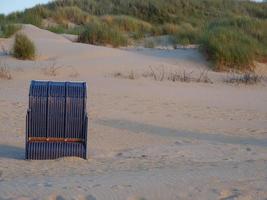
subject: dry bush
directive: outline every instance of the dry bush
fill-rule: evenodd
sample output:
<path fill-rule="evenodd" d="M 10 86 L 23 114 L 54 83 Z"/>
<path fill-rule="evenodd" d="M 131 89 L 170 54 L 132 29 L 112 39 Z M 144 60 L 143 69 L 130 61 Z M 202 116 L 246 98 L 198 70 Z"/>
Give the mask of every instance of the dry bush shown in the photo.
<path fill-rule="evenodd" d="M 59 74 L 59 70 L 61 67 L 62 66 L 57 66 L 57 62 L 55 61 L 54 61 L 51 66 L 50 66 L 43 68 L 44 74 L 48 76 L 57 76 Z"/>
<path fill-rule="evenodd" d="M 234 84 L 240 84 L 251 85 L 259 83 L 263 80 L 263 77 L 256 74 L 252 72 L 248 72 L 241 74 L 233 73 L 229 73 L 225 79 L 224 78 L 224 82 Z"/>
<path fill-rule="evenodd" d="M 11 80 L 12 78 L 11 72 L 10 71 L 5 63 L 0 63 L 0 79 L 7 80 Z"/>

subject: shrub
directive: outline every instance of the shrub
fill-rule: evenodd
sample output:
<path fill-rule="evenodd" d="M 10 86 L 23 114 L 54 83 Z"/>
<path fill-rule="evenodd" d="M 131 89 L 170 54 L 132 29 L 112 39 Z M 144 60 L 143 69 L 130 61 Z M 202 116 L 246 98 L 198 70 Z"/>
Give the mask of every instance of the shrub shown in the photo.
<path fill-rule="evenodd" d="M 25 60 L 26 59 L 31 59 L 31 60 L 35 58 L 35 46 L 34 44 L 26 35 L 22 34 L 17 34 L 15 38 L 15 42 L 13 48 L 13 53 L 16 58 Z"/>
<path fill-rule="evenodd" d="M 253 69 L 253 62 L 256 56 L 258 51 L 257 46 L 257 41 L 243 32 L 238 29 L 231 29 L 224 27 L 217 27 L 210 30 L 206 31 L 202 39 L 201 49 L 207 54 L 208 58 L 214 62 L 216 70 L 233 69 L 242 70 L 249 70 Z"/>
<path fill-rule="evenodd" d="M 123 46 L 127 45 L 127 38 L 122 33 L 115 29 L 108 26 L 108 25 L 101 23 L 91 23 L 89 24 L 88 24 L 79 36 L 78 40 L 79 42 L 92 44 L 99 45 L 106 45 L 108 44 L 113 46 L 114 47 Z"/>

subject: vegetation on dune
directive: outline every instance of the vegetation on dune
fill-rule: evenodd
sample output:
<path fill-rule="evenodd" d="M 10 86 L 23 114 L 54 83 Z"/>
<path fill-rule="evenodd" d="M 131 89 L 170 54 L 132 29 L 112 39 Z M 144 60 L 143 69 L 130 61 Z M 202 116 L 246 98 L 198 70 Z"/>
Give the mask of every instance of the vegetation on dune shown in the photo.
<path fill-rule="evenodd" d="M 25 35 L 23 34 L 16 34 L 15 40 L 13 48 L 13 53 L 16 58 L 25 60 L 30 59 L 28 60 L 33 60 L 35 57 L 36 51 L 34 43 Z"/>
<path fill-rule="evenodd" d="M 112 27 L 116 28 L 120 31 L 124 32 L 139 33 L 144 33 L 142 34 L 148 33 L 151 31 L 152 25 L 149 23 L 139 19 L 133 17 L 121 15 L 115 16 L 110 15 L 106 15 L 102 17 L 101 16 L 101 20 L 108 25 Z"/>
<path fill-rule="evenodd" d="M 7 38 L 11 36 L 21 29 L 21 25 L 13 24 L 3 24 L 1 25 L 0 26 L 0 37 L 2 37 Z"/>
<path fill-rule="evenodd" d="M 192 25 L 188 23 L 183 23 L 185 24 L 180 25 L 177 30 L 173 35 L 174 39 L 174 43 L 176 43 L 184 45 L 194 44 L 199 43 L 199 41 L 201 37 L 201 33 L 198 29 L 193 27 Z"/>
<path fill-rule="evenodd" d="M 267 56 L 266 48 L 267 42 L 267 21 L 252 18 L 244 17 L 238 17 L 236 18 L 230 18 L 217 20 L 210 23 L 207 28 L 203 34 L 201 42 L 201 49 L 207 54 L 208 58 L 212 60 L 215 63 L 214 68 L 217 70 L 235 69 L 240 70 L 252 70 L 254 66 L 253 63 L 254 60 L 260 60 Z"/>
<path fill-rule="evenodd" d="M 173 45 L 180 44 L 184 45 L 193 44 L 200 44 L 201 49 L 214 64 L 214 69 L 218 70 L 233 69 L 244 70 L 253 69 L 253 60 L 266 60 L 267 52 L 267 2 L 259 3 L 249 1 L 227 0 L 120 0 L 56 0 L 44 5 L 38 5 L 23 12 L 16 12 L 6 16 L 0 15 L 0 25 L 2 21 L 10 23 L 29 23 L 52 31 L 58 33 L 69 33 L 79 35 L 79 41 L 82 42 L 101 45 L 123 46 L 129 44 L 129 41 L 142 39 L 146 37 L 165 35 L 172 35 L 172 39 Z M 54 22 L 44 26 L 43 19 Z M 146 46 L 153 47 L 152 42 Z"/>
<path fill-rule="evenodd" d="M 90 21 L 90 16 L 85 12 L 83 11 L 79 8 L 75 6 L 73 7 L 61 7 L 56 10 L 52 15 L 53 19 L 60 24 L 67 24 L 70 22 L 79 25 L 83 25 Z"/>
<path fill-rule="evenodd" d="M 91 23 L 86 26 L 84 30 L 79 36 L 78 41 L 81 42 L 86 43 L 99 45 L 100 44 L 108 44 L 113 46 L 114 47 L 123 46 L 127 45 L 127 39 L 122 33 L 115 29 L 110 27 L 107 25 L 103 23 Z"/>
<path fill-rule="evenodd" d="M 243 68 L 252 69 L 253 65 L 253 61 L 256 55 L 257 51 L 256 45 L 256 41 L 239 30 L 235 29 L 230 30 L 224 27 L 216 27 L 206 32 L 202 40 L 202 47 L 205 52 L 210 59 L 215 62 L 215 70 L 222 70 L 225 68 L 237 69 L 239 70 Z"/>

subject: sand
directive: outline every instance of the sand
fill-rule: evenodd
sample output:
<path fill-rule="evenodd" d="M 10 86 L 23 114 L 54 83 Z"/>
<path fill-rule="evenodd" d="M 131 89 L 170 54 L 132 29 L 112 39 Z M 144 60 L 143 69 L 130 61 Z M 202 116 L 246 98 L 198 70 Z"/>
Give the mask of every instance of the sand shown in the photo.
<path fill-rule="evenodd" d="M 267 198 L 267 90 L 265 82 L 253 86 L 235 85 L 224 83 L 225 73 L 211 72 L 207 73 L 213 83 L 157 81 L 140 76 L 152 67 L 161 69 L 191 72 L 197 77 L 199 72 L 208 69 L 208 64 L 196 49 L 157 50 L 137 48 L 118 49 L 73 43 L 64 37 L 26 24 L 22 31 L 30 37 L 37 46 L 38 56 L 36 61 L 23 61 L 1 54 L 0 61 L 8 67 L 12 75 L 12 80 L 0 80 L 0 199 L 40 199 L 133 200 L 156 200 L 197 199 L 210 200 L 217 199 L 262 200 Z M 28 101 L 29 82 L 34 79 L 49 80 L 82 80 L 88 83 L 88 111 L 90 119 L 89 136 L 89 159 L 67 158 L 50 161 L 24 161 L 25 118 Z M 128 73 L 133 72 L 137 74 L 135 80 L 114 77 L 114 73 Z M 0 40 L 9 49 L 14 38 Z M 261 65 L 261 70 L 266 70 L 265 66 Z"/>

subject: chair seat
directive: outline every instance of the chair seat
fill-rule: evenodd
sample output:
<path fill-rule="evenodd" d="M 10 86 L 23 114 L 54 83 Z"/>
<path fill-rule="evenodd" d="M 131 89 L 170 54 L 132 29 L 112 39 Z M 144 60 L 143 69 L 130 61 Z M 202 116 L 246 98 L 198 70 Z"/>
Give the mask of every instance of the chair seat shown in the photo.
<path fill-rule="evenodd" d="M 27 155 L 26 159 L 37 160 L 57 159 L 61 157 L 83 157 L 83 159 L 86 155 L 86 148 L 85 144 L 81 143 L 73 142 L 28 142 L 26 145 L 26 155 Z"/>

